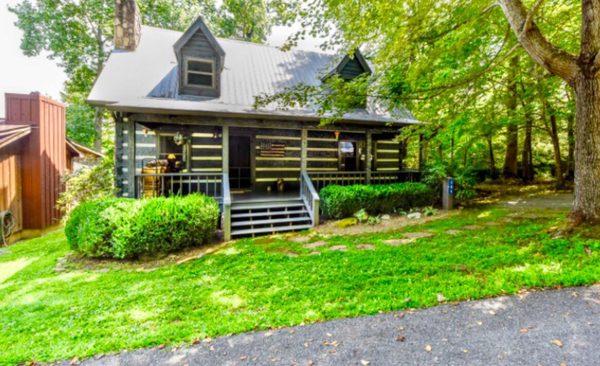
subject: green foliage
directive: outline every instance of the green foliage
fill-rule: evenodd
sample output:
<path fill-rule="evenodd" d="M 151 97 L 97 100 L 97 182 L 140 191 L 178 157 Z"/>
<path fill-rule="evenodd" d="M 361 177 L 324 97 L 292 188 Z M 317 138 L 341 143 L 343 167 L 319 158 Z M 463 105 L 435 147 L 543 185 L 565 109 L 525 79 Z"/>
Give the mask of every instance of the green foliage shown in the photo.
<path fill-rule="evenodd" d="M 65 227 L 65 233 L 71 248 L 89 257 L 111 257 L 120 259 L 135 258 L 141 255 L 153 255 L 175 251 L 184 248 L 205 243 L 215 234 L 219 216 L 219 206 L 213 198 L 200 195 L 190 195 L 182 197 L 177 196 L 166 198 L 162 197 L 139 200 L 110 198 L 85 202 L 74 209 Z"/>
<path fill-rule="evenodd" d="M 434 192 L 426 185 L 422 183 L 400 183 L 381 185 L 357 185 L 345 186 L 331 185 L 324 188 L 320 191 L 321 203 L 321 208 L 325 216 L 337 219 L 347 217 L 352 215 L 363 208 L 368 214 L 375 215 L 382 213 L 391 213 L 399 209 L 406 210 L 415 207 L 420 207 L 432 204 L 435 198 Z"/>
<path fill-rule="evenodd" d="M 359 223 L 363 223 L 368 220 L 369 216 L 369 215 L 364 208 L 361 208 L 360 210 L 354 213 L 353 217 L 357 219 Z"/>
<path fill-rule="evenodd" d="M 72 210 L 81 203 L 93 200 L 103 199 L 112 197 L 115 191 L 114 186 L 114 163 L 112 159 L 112 153 L 110 155 L 91 167 L 84 167 L 72 173 L 63 176 L 63 182 L 65 186 L 65 190 L 60 195 L 57 201 L 57 207 L 68 217 Z"/>
<path fill-rule="evenodd" d="M 427 165 L 423 173 L 423 182 L 430 186 L 432 190 L 438 192 L 438 197 L 441 197 L 443 182 L 448 177 L 454 178 L 455 184 L 455 197 L 460 201 L 466 201 L 475 197 L 476 193 L 475 188 L 476 180 L 473 170 L 469 167 L 462 167 L 458 168 L 449 166 L 441 161 L 437 160 Z"/>
<path fill-rule="evenodd" d="M 113 234 L 114 256 L 118 258 L 133 258 L 143 254 L 166 253 L 205 243 L 213 237 L 218 223 L 219 211 L 217 202 L 211 197 L 200 195 L 189 195 L 181 197 L 161 197 L 143 200 L 140 206 L 130 218 L 116 229 Z"/>
<path fill-rule="evenodd" d="M 423 213 L 424 216 L 434 216 L 438 211 L 437 209 L 431 206 L 429 206 L 424 208 L 422 213 Z"/>

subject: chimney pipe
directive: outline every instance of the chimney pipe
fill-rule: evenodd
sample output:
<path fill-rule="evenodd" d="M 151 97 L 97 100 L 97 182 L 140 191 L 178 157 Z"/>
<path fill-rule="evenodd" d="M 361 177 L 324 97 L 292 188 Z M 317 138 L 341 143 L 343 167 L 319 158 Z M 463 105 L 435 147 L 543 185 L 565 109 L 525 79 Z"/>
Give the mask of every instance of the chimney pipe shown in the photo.
<path fill-rule="evenodd" d="M 139 43 L 141 32 L 141 25 L 140 14 L 137 6 L 135 0 L 115 0 L 114 38 L 114 45 L 116 49 L 127 50 L 132 51 L 136 49 Z"/>

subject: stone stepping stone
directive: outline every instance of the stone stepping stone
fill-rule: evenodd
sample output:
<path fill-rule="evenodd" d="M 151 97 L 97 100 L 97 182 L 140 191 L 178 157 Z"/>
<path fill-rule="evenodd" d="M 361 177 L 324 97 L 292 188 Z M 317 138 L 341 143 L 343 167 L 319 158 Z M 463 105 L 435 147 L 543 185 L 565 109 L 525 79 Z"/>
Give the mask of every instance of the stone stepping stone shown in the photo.
<path fill-rule="evenodd" d="M 286 252 L 285 255 L 292 258 L 300 256 L 297 254 L 299 253 L 292 252 Z"/>
<path fill-rule="evenodd" d="M 483 227 L 479 225 L 465 225 L 467 226 L 463 226 L 462 229 L 467 230 L 473 231 L 478 230 L 484 229 L 483 228 Z"/>
<path fill-rule="evenodd" d="M 447 230 L 445 233 L 449 235 L 457 235 L 463 232 L 461 230 L 449 229 L 451 230 Z"/>
<path fill-rule="evenodd" d="M 375 248 L 375 246 L 371 244 L 361 244 L 356 246 L 356 248 L 359 250 L 374 250 Z"/>
<path fill-rule="evenodd" d="M 416 241 L 416 238 L 405 238 L 401 239 L 395 239 L 385 240 L 384 243 L 391 246 L 397 246 L 406 245 L 412 243 Z"/>
<path fill-rule="evenodd" d="M 334 251 L 346 251 L 347 249 L 348 248 L 344 245 L 336 245 L 338 246 L 333 246 L 329 248 L 329 250 Z"/>
<path fill-rule="evenodd" d="M 315 242 L 307 244 L 304 245 L 304 248 L 309 249 L 313 249 L 327 245 L 327 242 L 323 241 L 319 241 Z"/>
<path fill-rule="evenodd" d="M 484 225 L 490 227 L 498 226 L 501 224 L 497 222 L 487 222 L 485 223 L 484 224 Z"/>
<path fill-rule="evenodd" d="M 310 253 L 308 254 L 312 256 L 317 255 L 321 255 L 321 252 L 317 251 L 314 251 Z"/>
<path fill-rule="evenodd" d="M 289 239 L 293 242 L 300 243 L 305 243 L 311 240 L 312 238 L 309 236 L 299 236 Z"/>
<path fill-rule="evenodd" d="M 404 237 L 408 239 L 417 239 L 421 238 L 432 237 L 433 235 L 432 233 L 426 232 L 409 232 L 411 233 L 407 233 L 403 234 Z"/>

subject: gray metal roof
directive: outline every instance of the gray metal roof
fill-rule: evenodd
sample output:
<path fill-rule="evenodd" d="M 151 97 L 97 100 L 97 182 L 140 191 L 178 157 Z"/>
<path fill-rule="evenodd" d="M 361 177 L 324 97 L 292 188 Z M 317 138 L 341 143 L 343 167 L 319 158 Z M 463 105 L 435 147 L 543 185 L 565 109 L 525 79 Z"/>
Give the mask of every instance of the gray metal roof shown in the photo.
<path fill-rule="evenodd" d="M 253 109 L 255 97 L 262 94 L 273 94 L 298 84 L 319 85 L 322 77 L 334 67 L 337 59 L 334 55 L 308 51 L 294 50 L 285 52 L 275 47 L 234 40 L 216 38 L 225 53 L 225 63 L 221 78 L 221 93 L 219 98 L 186 97 L 178 94 L 177 62 L 173 47 L 183 33 L 143 25 L 140 43 L 135 51 L 114 50 L 111 54 L 88 97 L 88 102 L 97 105 L 103 105 L 115 110 L 130 111 L 150 111 L 189 114 L 199 113 L 222 115 L 277 116 L 299 118 L 319 118 L 314 110 L 306 108 L 280 108 L 269 106 Z M 345 114 L 343 120 L 371 122 L 386 122 L 406 124 L 419 123 L 407 109 L 396 111 L 392 114 L 382 109 L 378 103 L 369 103 L 367 110 L 359 110 Z"/>

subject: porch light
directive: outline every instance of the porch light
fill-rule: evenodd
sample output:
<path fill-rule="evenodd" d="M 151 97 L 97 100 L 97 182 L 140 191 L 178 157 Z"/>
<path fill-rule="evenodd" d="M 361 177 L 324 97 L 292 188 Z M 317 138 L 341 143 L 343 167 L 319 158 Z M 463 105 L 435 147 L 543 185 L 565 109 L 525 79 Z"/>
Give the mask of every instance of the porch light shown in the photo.
<path fill-rule="evenodd" d="M 149 131 L 148 130 L 147 128 L 143 128 L 142 131 L 144 136 L 147 136 Z"/>
<path fill-rule="evenodd" d="M 340 132 L 341 131 L 336 131 L 334 132 L 336 140 L 339 140 Z"/>
<path fill-rule="evenodd" d="M 177 132 L 173 138 L 174 143 L 179 146 L 180 146 L 186 143 L 186 138 L 181 132 Z"/>

